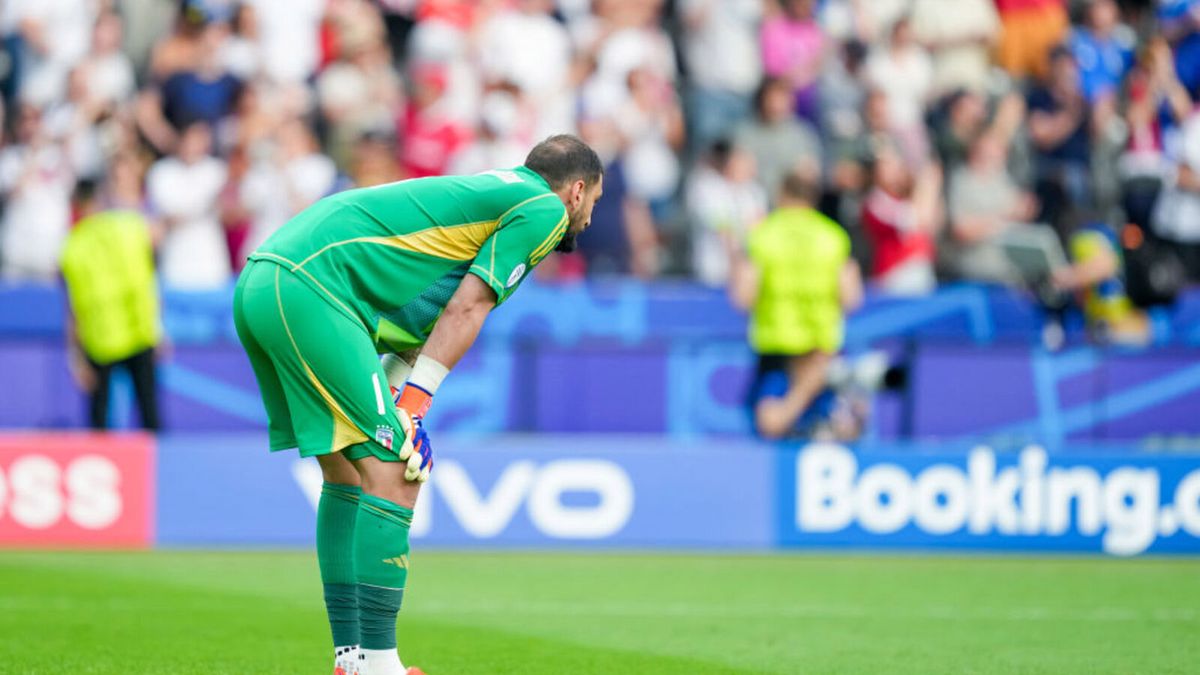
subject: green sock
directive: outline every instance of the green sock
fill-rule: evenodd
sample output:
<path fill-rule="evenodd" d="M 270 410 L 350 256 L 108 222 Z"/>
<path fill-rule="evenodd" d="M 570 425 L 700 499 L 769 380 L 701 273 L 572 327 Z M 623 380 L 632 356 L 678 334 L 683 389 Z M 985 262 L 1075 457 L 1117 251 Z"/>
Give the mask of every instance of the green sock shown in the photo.
<path fill-rule="evenodd" d="M 409 551 L 408 535 L 413 513 L 410 509 L 370 494 L 363 493 L 355 526 L 354 552 L 355 551 L 361 645 L 363 649 L 396 649 L 395 624 L 401 604 L 408 571 Z"/>
<path fill-rule="evenodd" d="M 328 617 L 335 647 L 353 646 L 360 643 L 357 592 L 354 559 L 354 535 L 361 494 L 361 487 L 325 482 L 323 486 L 317 512 L 317 552 Z"/>

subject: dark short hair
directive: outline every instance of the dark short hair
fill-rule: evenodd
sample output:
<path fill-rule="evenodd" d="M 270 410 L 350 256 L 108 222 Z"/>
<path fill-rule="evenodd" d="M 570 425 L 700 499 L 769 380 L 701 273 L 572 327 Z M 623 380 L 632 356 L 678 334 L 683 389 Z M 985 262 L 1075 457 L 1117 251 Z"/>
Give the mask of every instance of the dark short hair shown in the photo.
<path fill-rule="evenodd" d="M 73 203 L 77 205 L 87 204 L 95 199 L 99 190 L 98 182 L 94 179 L 85 177 L 77 181 L 73 189 L 71 198 Z"/>
<path fill-rule="evenodd" d="M 603 164 L 595 151 L 578 137 L 568 134 L 552 135 L 536 145 L 527 156 L 524 166 L 538 174 L 555 190 L 577 180 L 583 180 L 586 185 L 591 186 L 597 184 L 604 172 Z"/>
<path fill-rule="evenodd" d="M 776 76 L 765 76 L 760 82 L 754 94 L 754 103 L 755 109 L 760 115 L 762 114 L 767 96 L 773 89 L 781 87 L 787 87 L 790 91 L 790 86 L 784 78 Z"/>
<path fill-rule="evenodd" d="M 819 176 L 812 172 L 797 169 L 789 172 L 784 176 L 779 186 L 780 196 L 803 201 L 809 204 L 816 204 L 821 194 L 821 185 Z"/>
<path fill-rule="evenodd" d="M 734 144 L 727 138 L 720 138 L 711 145 L 709 152 L 713 164 L 719 171 L 724 171 L 734 153 Z"/>

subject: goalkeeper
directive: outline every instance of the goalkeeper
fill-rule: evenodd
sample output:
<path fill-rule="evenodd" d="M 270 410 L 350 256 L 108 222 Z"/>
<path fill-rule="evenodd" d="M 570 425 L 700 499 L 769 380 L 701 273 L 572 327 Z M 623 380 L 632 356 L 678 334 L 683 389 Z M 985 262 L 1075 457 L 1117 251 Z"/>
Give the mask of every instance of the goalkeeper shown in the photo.
<path fill-rule="evenodd" d="M 523 166 L 465 177 L 433 177 L 344 192 L 322 199 L 288 222 L 255 251 L 238 281 L 234 302 L 236 328 L 254 369 L 268 415 L 271 451 L 298 448 L 302 457 L 316 456 L 325 477 L 317 515 L 317 554 L 335 650 L 335 674 L 405 675 L 396 648 L 395 626 L 409 567 L 408 532 L 420 484 L 428 478 L 433 462 L 430 441 L 421 423 L 441 382 L 475 340 L 488 313 L 506 299 L 550 251 L 573 249 L 576 236 L 589 226 L 593 207 L 601 193 L 603 168 L 596 152 L 574 136 L 559 134 L 533 147 Z"/>

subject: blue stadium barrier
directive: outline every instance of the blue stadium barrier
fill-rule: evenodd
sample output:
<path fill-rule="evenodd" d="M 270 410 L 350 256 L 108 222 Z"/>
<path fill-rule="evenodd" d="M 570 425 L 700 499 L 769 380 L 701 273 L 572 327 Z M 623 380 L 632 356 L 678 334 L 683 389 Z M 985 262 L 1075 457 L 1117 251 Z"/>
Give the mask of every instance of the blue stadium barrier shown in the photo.
<path fill-rule="evenodd" d="M 441 432 L 484 434 L 523 432 L 583 434 L 605 432 L 665 434 L 677 440 L 715 434 L 746 436 L 749 424 L 742 399 L 754 362 L 744 338 L 745 319 L 732 310 L 721 292 L 690 284 L 615 282 L 562 285 L 530 284 L 489 318 L 482 337 L 443 388 L 429 422 Z M 1054 354 L 1035 345 L 1038 316 L 1026 298 L 1000 289 L 959 285 L 919 300 L 876 297 L 849 322 L 848 349 L 882 349 L 910 367 L 912 386 L 907 393 L 880 396 L 866 438 L 873 440 L 916 438 L 982 438 L 1004 449 L 1035 441 L 1054 447 L 1097 441 L 1200 444 L 1200 348 L 1200 293 L 1186 296 L 1164 324 L 1164 344 L 1140 350 L 1098 348 L 1077 342 Z M 161 366 L 163 417 L 170 431 L 244 432 L 263 428 L 265 417 L 249 365 L 234 337 L 227 292 L 201 294 L 167 293 L 165 321 L 173 337 L 172 355 Z M 84 404 L 69 375 L 61 334 L 62 296 L 53 288 L 0 286 L 0 428 L 76 429 L 84 424 Z M 116 382 L 113 417 L 118 429 L 134 423 L 127 383 Z"/>

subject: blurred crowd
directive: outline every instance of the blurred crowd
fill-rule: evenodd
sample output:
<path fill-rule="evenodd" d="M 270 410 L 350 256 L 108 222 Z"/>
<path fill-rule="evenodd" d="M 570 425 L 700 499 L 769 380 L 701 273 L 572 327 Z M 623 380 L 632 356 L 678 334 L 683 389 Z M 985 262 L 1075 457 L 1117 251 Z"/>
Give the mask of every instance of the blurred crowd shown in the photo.
<path fill-rule="evenodd" d="M 799 174 L 821 186 L 818 208 L 844 228 L 872 286 L 887 292 L 922 295 L 946 280 L 966 279 L 1033 288 L 1051 306 L 1057 294 L 1092 293 L 1089 302 L 1124 303 L 1123 279 L 1149 296 L 1170 294 L 1161 284 L 1144 289 L 1126 274 L 1166 266 L 1180 281 L 1200 275 L 1200 124 L 1193 101 L 1200 93 L 1200 3 L 1194 0 L 169 0 L 8 0 L 0 11 L 4 142 L 0 152 L 0 273 L 7 278 L 53 280 L 74 217 L 71 196 L 78 180 L 96 181 L 104 207 L 141 211 L 149 224 L 161 279 L 171 289 L 225 288 L 250 250 L 305 205 L 333 191 L 403 179 L 520 164 L 526 148 L 552 132 L 575 131 L 595 147 L 608 165 L 605 194 L 578 254 L 548 261 L 546 275 L 688 275 L 714 286 L 726 285 L 751 230 L 772 210 L 783 178 Z"/>

